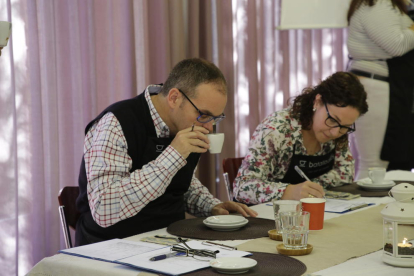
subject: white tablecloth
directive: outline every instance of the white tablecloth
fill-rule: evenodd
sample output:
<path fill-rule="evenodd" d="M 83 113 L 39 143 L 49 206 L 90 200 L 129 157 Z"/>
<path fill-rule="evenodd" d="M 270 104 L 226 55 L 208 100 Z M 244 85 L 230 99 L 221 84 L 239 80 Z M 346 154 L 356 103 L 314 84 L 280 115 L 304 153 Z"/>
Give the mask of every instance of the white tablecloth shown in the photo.
<path fill-rule="evenodd" d="M 80 276 L 107 275 L 117 275 L 134 276 L 138 275 L 142 276 L 151 274 L 116 264 L 103 262 L 64 254 L 59 254 L 45 258 L 34 267 L 27 275 L 76 275 Z M 315 273 L 311 276 L 321 275 L 322 276 L 363 275 L 390 276 L 388 275 L 403 276 L 414 275 L 414 268 L 406 268 L 394 267 L 386 264 L 381 261 L 382 250 L 358 258 L 349 260 L 343 263 Z M 260 218 L 270 219 L 274 220 L 273 207 L 266 204 L 260 204 L 251 208 L 258 212 Z M 387 179 L 398 180 L 405 180 L 414 181 L 414 174 L 400 171 L 387 172 Z M 387 197 L 380 198 L 366 197 L 362 197 L 357 199 L 352 200 L 352 202 L 361 202 L 383 204 L 394 201 L 394 199 Z M 162 234 L 168 234 L 165 228 L 141 234 L 127 238 L 128 240 L 139 241 L 142 237 L 151 236 Z M 325 213 L 325 220 L 327 220 L 342 215 L 346 215 L 363 210 L 359 209 L 354 211 L 343 214 L 329 213 Z M 236 246 L 245 242 L 248 240 L 236 240 L 232 241 L 216 241 L 227 245 Z"/>

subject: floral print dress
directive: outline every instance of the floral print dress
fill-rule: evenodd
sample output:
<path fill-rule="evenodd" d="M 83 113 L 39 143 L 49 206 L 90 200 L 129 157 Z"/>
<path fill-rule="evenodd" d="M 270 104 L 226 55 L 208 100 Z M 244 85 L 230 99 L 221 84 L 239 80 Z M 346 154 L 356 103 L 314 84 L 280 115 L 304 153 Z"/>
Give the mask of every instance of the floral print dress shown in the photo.
<path fill-rule="evenodd" d="M 289 108 L 276 112 L 266 117 L 256 129 L 250 142 L 248 152 L 243 161 L 233 185 L 233 190 L 235 198 L 240 202 L 251 204 L 258 204 L 281 198 L 286 188 L 291 183 L 284 183 L 280 182 L 288 170 L 293 153 L 294 147 L 297 154 L 308 155 L 303 143 L 302 130 L 301 123 L 291 116 L 291 106 Z M 331 171 L 311 180 L 312 182 L 319 183 L 325 188 L 332 186 L 336 187 L 353 182 L 354 170 L 354 161 L 348 146 L 335 151 L 335 157 L 334 166 Z M 335 141 L 329 141 L 321 144 L 321 150 L 313 156 L 325 155 L 335 148 Z"/>

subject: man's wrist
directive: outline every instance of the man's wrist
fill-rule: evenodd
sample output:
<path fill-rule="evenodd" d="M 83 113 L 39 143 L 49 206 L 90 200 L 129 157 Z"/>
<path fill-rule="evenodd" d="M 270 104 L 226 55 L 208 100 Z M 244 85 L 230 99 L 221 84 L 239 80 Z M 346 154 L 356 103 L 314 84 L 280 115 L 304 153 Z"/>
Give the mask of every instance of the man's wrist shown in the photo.
<path fill-rule="evenodd" d="M 218 205 L 222 203 L 223 203 L 223 202 L 216 198 L 214 198 L 210 204 L 210 208 L 208 209 L 210 209 L 208 213 L 210 215 L 212 214 L 212 210 Z"/>

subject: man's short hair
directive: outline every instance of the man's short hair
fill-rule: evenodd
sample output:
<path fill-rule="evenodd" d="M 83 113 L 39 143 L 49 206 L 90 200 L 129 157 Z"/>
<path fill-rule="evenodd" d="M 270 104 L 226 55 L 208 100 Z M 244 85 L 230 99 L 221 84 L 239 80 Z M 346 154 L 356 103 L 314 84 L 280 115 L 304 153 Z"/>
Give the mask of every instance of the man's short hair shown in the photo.
<path fill-rule="evenodd" d="M 190 59 L 186 59 L 181 61 L 177 64 L 173 68 L 164 84 L 162 89 L 160 93 L 164 96 L 167 96 L 169 92 L 172 88 L 178 88 L 189 97 L 194 97 L 196 87 L 201 84 L 207 84 L 212 83 L 223 86 L 223 93 L 227 95 L 227 84 L 223 74 L 218 67 L 214 64 L 206 60 L 199 58 L 192 58 Z"/>

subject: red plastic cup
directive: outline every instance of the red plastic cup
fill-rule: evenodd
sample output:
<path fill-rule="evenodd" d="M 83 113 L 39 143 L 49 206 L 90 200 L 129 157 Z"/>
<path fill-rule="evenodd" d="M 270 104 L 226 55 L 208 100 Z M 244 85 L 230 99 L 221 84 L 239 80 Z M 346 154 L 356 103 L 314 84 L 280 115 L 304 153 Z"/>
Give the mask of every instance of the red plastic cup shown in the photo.
<path fill-rule="evenodd" d="M 309 231 L 310 230 L 319 230 L 323 229 L 324 219 L 324 215 L 325 205 L 326 199 L 320 198 L 304 198 L 300 200 L 302 204 L 302 210 L 310 213 Z"/>

